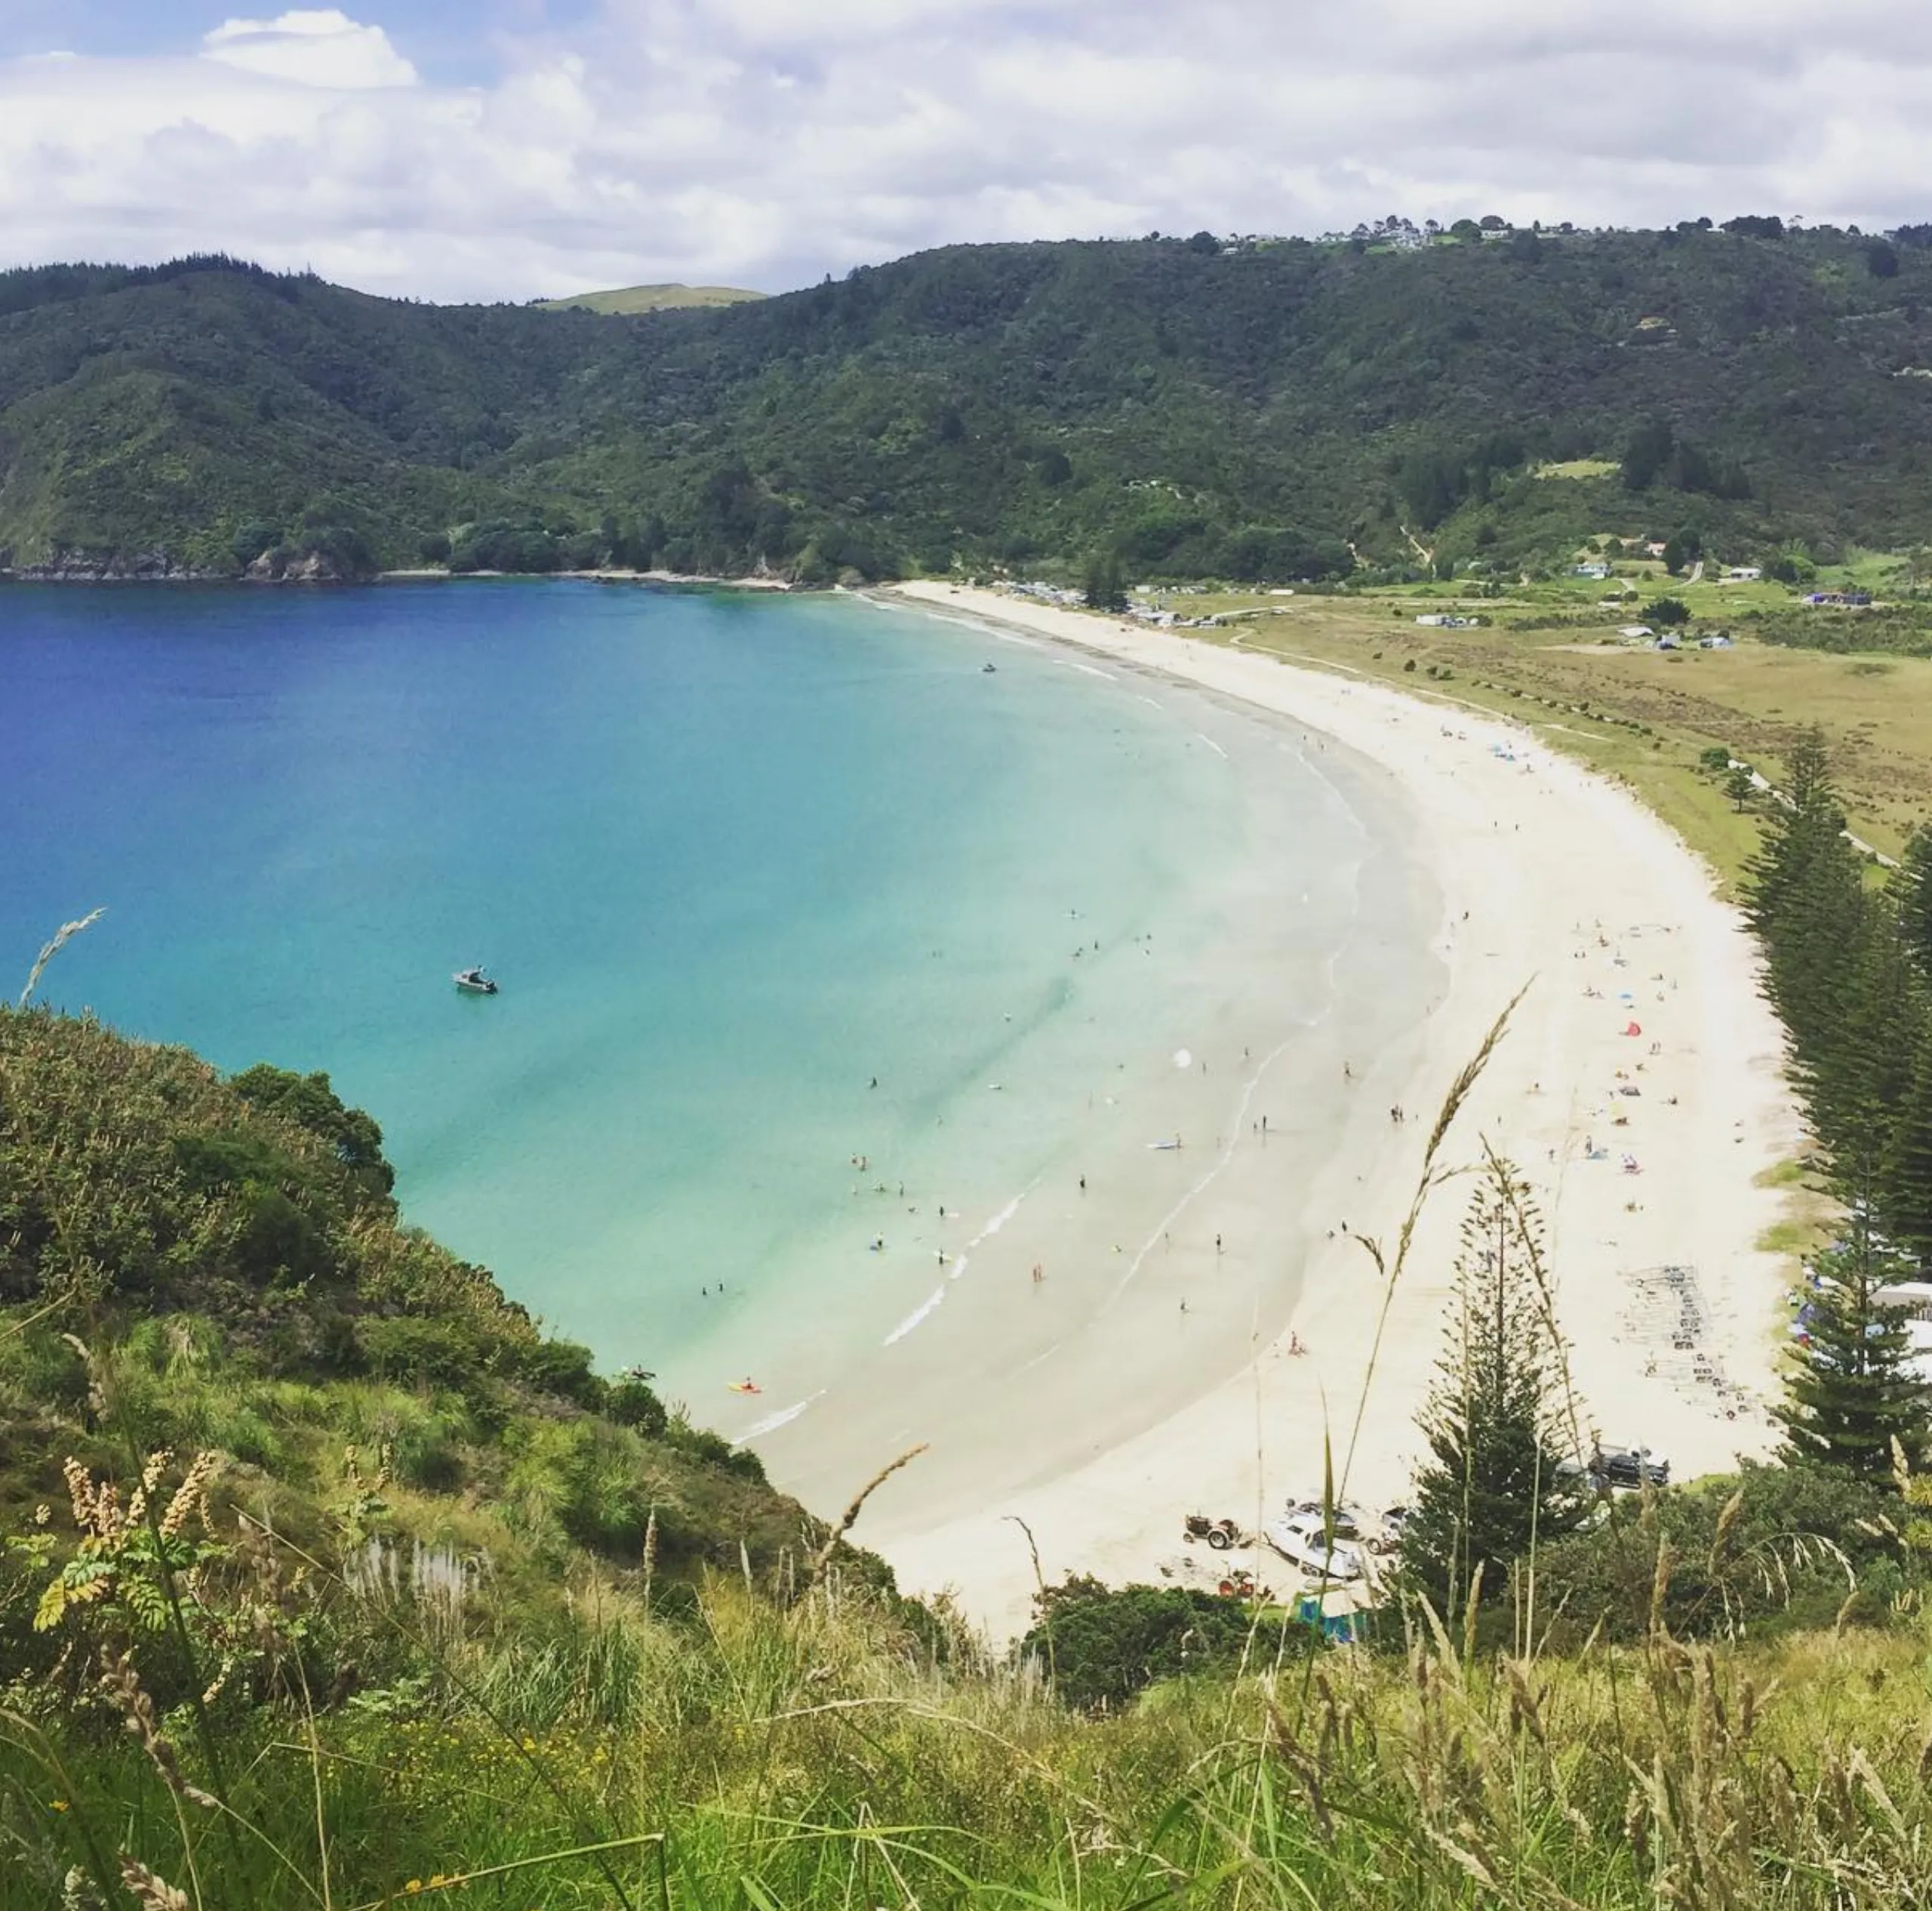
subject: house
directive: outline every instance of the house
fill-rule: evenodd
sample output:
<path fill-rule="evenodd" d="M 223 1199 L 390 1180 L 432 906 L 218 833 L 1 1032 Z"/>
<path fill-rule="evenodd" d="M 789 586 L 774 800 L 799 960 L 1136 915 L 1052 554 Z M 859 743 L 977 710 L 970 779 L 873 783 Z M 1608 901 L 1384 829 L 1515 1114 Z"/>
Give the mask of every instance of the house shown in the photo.
<path fill-rule="evenodd" d="M 1610 568 L 1607 564 L 1601 562 L 1583 562 L 1573 565 L 1571 574 L 1576 577 L 1601 580 L 1607 578 L 1611 574 Z"/>
<path fill-rule="evenodd" d="M 1808 608 L 1869 608 L 1872 602 L 1871 594 L 1867 591 L 1850 589 L 1841 591 L 1820 591 L 1807 593 L 1801 600 Z"/>
<path fill-rule="evenodd" d="M 1646 543 L 1644 548 L 1649 556 L 1657 559 L 1662 559 L 1667 547 L 1667 540 L 1650 540 Z"/>
<path fill-rule="evenodd" d="M 1727 568 L 1722 574 L 1722 581 L 1727 583 L 1751 583 L 1761 580 L 1763 575 L 1761 566 L 1734 566 Z"/>
<path fill-rule="evenodd" d="M 1476 627 L 1480 621 L 1477 617 L 1448 614 L 1430 614 L 1417 616 L 1415 621 L 1418 626 L 1447 629 L 1463 629 Z"/>
<path fill-rule="evenodd" d="M 1673 632 L 1667 632 L 1655 638 L 1655 648 L 1660 651 L 1675 651 L 1681 649 L 1681 639 Z"/>
<path fill-rule="evenodd" d="M 1699 639 L 1699 648 L 1706 651 L 1724 650 L 1734 648 L 1733 639 L 1727 634 L 1718 633 Z"/>
<path fill-rule="evenodd" d="M 1617 634 L 1627 640 L 1637 641 L 1651 638 L 1655 634 L 1650 626 L 1638 624 L 1621 626 Z"/>

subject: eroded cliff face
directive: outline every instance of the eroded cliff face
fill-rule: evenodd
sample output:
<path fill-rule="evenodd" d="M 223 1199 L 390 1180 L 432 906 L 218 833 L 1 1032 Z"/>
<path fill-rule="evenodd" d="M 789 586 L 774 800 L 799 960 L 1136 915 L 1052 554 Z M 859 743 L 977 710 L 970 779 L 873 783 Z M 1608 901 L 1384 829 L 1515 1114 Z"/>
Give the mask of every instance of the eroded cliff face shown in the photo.
<path fill-rule="evenodd" d="M 56 552 L 45 559 L 17 565 L 0 562 L 0 579 L 34 582 L 198 581 L 214 579 L 223 574 L 188 565 L 165 549 L 157 548 L 141 552 L 103 554 Z"/>
<path fill-rule="evenodd" d="M 59 552 L 43 560 L 17 564 L 0 562 L 0 581 L 81 583 L 232 581 L 237 575 L 233 571 L 199 568 L 182 561 L 164 549 L 135 553 L 88 554 Z M 248 582 L 317 583 L 343 582 L 343 574 L 328 557 L 319 552 L 285 557 L 275 552 L 264 552 L 239 574 Z"/>
<path fill-rule="evenodd" d="M 342 581 L 342 574 L 327 556 L 318 551 L 288 558 L 272 550 L 263 552 L 248 566 L 244 575 L 251 582 L 321 583 Z"/>

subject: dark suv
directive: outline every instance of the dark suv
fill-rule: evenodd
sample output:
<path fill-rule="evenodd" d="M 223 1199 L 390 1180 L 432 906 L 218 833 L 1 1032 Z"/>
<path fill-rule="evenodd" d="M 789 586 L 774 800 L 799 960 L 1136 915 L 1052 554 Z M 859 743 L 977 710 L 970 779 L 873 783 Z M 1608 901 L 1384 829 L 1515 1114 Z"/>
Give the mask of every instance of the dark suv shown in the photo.
<path fill-rule="evenodd" d="M 1666 1455 L 1643 1446 L 1627 1449 L 1598 1450 L 1592 1457 L 1589 1471 L 1614 1486 L 1634 1488 L 1647 1483 L 1657 1487 L 1669 1486 L 1670 1478 L 1670 1463 Z"/>

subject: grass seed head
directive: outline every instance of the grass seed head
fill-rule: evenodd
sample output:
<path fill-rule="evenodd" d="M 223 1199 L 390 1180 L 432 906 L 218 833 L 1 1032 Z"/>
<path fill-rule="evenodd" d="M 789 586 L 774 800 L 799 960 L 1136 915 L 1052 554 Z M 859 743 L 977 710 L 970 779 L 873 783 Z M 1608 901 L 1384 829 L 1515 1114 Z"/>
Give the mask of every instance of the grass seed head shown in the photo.
<path fill-rule="evenodd" d="M 124 1853 L 120 1859 L 122 1883 L 146 1911 L 191 1911 L 190 1900 L 184 1891 L 170 1885 L 145 1865 Z"/>

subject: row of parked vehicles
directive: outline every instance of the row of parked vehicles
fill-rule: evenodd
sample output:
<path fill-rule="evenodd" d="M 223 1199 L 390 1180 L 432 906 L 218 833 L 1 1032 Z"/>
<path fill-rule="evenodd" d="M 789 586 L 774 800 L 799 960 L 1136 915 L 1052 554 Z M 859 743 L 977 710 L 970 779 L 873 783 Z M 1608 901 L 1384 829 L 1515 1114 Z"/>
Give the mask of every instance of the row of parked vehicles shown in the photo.
<path fill-rule="evenodd" d="M 1292 1502 L 1281 1516 L 1265 1524 L 1260 1535 L 1275 1551 L 1308 1574 L 1331 1582 L 1350 1583 L 1366 1576 L 1370 1558 L 1392 1552 L 1400 1544 L 1409 1509 L 1395 1505 L 1372 1517 L 1351 1504 L 1325 1508 L 1320 1501 Z M 1580 1489 L 1598 1494 L 1614 1489 L 1668 1487 L 1671 1479 L 1668 1456 L 1646 1446 L 1595 1450 L 1587 1461 L 1564 1462 L 1558 1472 Z M 1184 1522 L 1184 1537 L 1223 1552 L 1251 1543 L 1251 1538 L 1234 1519 L 1193 1514 Z"/>

